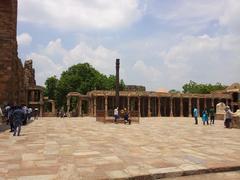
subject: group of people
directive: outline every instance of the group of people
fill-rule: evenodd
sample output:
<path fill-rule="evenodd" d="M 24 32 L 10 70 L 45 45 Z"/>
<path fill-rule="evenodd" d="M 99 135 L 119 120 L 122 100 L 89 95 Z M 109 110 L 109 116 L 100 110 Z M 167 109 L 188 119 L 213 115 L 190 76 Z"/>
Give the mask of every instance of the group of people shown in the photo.
<path fill-rule="evenodd" d="M 210 125 L 213 124 L 214 124 L 215 118 L 215 111 L 214 107 L 212 107 L 208 110 L 205 108 L 202 113 L 202 121 L 204 126 L 205 124 L 209 125 L 209 116 L 210 118 Z M 229 106 L 226 106 L 225 111 L 224 125 L 226 128 L 230 128 L 230 127 L 232 120 L 232 115 L 235 114 L 231 111 Z M 193 115 L 195 120 L 195 124 L 198 124 L 198 118 L 199 114 L 198 113 L 198 109 L 195 107 L 193 110 Z"/>
<path fill-rule="evenodd" d="M 117 123 L 117 121 L 121 118 L 119 117 L 123 117 L 124 121 L 124 124 L 131 124 L 131 119 L 129 119 L 129 113 L 127 109 L 125 108 L 120 111 L 120 115 L 119 116 L 119 111 L 117 106 L 114 110 L 114 122 Z"/>
<path fill-rule="evenodd" d="M 64 107 L 63 107 L 59 110 L 58 108 L 57 113 L 57 117 L 63 118 L 68 116 L 67 115 L 65 111 L 64 112 Z"/>
<path fill-rule="evenodd" d="M 34 119 L 37 119 L 38 117 L 38 108 L 35 108 L 34 110 L 31 108 L 29 108 L 25 105 L 17 106 L 19 105 L 7 105 L 1 109 L 0 107 L 0 114 L 5 122 L 10 125 L 10 132 L 13 132 L 13 136 L 16 136 L 16 133 L 19 137 L 21 131 L 21 127 L 22 125 L 26 125 L 28 120 L 29 121 L 32 117 L 33 115 Z"/>

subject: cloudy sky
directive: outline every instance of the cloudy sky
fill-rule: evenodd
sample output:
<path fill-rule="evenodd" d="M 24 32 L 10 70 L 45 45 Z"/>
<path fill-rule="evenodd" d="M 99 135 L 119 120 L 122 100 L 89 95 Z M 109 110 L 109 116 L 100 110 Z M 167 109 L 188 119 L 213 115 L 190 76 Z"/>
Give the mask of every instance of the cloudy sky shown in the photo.
<path fill-rule="evenodd" d="M 128 84 L 144 85 L 149 90 L 157 90 L 161 88 L 181 90 L 182 85 L 192 80 L 201 83 L 213 83 L 220 82 L 224 84 L 229 84 L 240 81 L 240 0 L 129 0 L 19 0 L 18 25 L 18 34 L 19 56 L 22 60 L 33 59 L 38 84 L 43 85 L 47 77 L 54 75 L 60 76 L 61 72 L 74 64 L 88 62 L 101 72 L 108 75 L 114 74 L 116 57 L 121 59 L 121 77 Z"/>

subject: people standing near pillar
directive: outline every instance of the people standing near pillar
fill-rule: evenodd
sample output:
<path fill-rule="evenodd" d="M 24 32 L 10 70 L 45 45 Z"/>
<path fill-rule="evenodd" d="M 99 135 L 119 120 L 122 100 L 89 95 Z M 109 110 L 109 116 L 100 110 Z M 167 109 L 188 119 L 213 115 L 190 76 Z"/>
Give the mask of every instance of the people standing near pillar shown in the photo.
<path fill-rule="evenodd" d="M 210 126 L 212 124 L 214 124 L 215 116 L 215 110 L 213 106 L 209 109 L 210 122 Z"/>
<path fill-rule="evenodd" d="M 226 128 L 231 128 L 232 116 L 234 113 L 231 111 L 229 106 L 226 106 L 225 110 L 226 114 L 225 115 L 225 119 L 224 124 Z"/>
<path fill-rule="evenodd" d="M 208 126 L 209 125 L 208 118 L 208 113 L 206 109 L 204 109 L 204 111 L 202 113 L 202 118 L 203 124 L 204 126 L 206 122 Z"/>
<path fill-rule="evenodd" d="M 198 124 L 198 109 L 195 107 L 193 110 L 193 115 L 195 120 L 195 124 Z"/>
<path fill-rule="evenodd" d="M 114 110 L 114 119 L 115 117 L 114 122 L 116 123 L 119 117 L 118 107 L 117 106 Z"/>
<path fill-rule="evenodd" d="M 16 106 L 16 107 L 12 115 L 14 126 L 14 131 L 13 136 L 16 136 L 16 132 L 18 136 L 20 136 L 21 128 L 22 124 L 25 119 L 25 115 L 26 117 L 24 110 L 24 109 L 19 106 Z"/>

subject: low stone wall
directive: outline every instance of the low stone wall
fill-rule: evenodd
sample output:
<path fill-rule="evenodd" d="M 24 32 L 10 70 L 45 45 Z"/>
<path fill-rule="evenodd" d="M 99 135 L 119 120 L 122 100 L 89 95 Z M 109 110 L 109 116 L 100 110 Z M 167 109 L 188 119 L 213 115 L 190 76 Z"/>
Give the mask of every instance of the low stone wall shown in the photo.
<path fill-rule="evenodd" d="M 224 118 L 225 114 L 216 114 L 215 119 L 218 120 L 224 120 Z"/>
<path fill-rule="evenodd" d="M 233 128 L 237 128 L 240 129 L 240 116 L 233 116 L 232 122 L 232 126 Z"/>

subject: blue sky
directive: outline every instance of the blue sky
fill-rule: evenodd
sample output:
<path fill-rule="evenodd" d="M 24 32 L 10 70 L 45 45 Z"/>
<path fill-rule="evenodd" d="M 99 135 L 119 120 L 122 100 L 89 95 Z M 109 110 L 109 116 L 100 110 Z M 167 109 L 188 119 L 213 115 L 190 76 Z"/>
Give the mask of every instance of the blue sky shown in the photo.
<path fill-rule="evenodd" d="M 120 74 L 126 84 L 145 85 L 147 90 L 174 89 L 181 90 L 182 85 L 192 80 L 201 83 L 213 83 L 220 82 L 227 85 L 239 81 L 240 57 L 240 23 L 239 19 L 240 13 L 240 0 L 234 0 L 140 0 L 30 0 L 26 1 L 20 0 L 18 14 L 18 34 L 19 56 L 23 62 L 27 59 L 32 59 L 35 67 L 37 84 L 43 85 L 47 77 L 55 75 L 60 76 L 62 72 L 74 64 L 88 62 L 96 69 L 105 74 L 114 74 L 116 57 L 121 59 L 121 70 Z"/>

